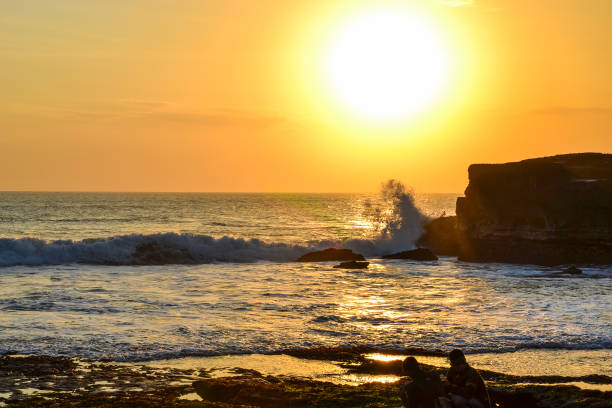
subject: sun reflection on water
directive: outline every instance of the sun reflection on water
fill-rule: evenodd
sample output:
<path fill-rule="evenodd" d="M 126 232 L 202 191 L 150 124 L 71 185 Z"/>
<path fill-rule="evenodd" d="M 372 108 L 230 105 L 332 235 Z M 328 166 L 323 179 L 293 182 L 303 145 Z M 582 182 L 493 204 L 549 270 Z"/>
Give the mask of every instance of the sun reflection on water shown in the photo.
<path fill-rule="evenodd" d="M 369 353 L 371 354 L 366 354 L 363 356 L 367 359 L 386 362 L 391 361 L 399 361 L 403 360 L 408 356 L 402 355 L 387 355 L 380 353 Z"/>
<path fill-rule="evenodd" d="M 390 375 L 378 375 L 356 374 L 342 375 L 340 380 L 344 383 L 352 385 L 361 385 L 361 384 L 377 382 L 378 383 L 393 383 L 399 381 L 400 378 L 398 376 Z"/>
<path fill-rule="evenodd" d="M 362 355 L 367 359 L 383 362 L 402 361 L 406 358 L 410 356 L 415 357 L 419 363 L 439 367 L 449 367 L 448 361 L 446 357 L 428 356 L 418 356 L 406 354 L 407 355 L 399 354 L 370 353 Z"/>

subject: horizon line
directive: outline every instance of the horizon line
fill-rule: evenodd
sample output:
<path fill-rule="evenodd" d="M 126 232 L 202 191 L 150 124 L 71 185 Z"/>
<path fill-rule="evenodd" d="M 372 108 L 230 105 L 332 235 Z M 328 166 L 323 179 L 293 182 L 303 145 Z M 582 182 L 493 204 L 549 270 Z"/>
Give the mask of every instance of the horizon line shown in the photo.
<path fill-rule="evenodd" d="M 309 191 L 156 191 L 152 190 L 140 191 L 118 190 L 0 190 L 0 193 L 93 193 L 100 194 L 104 193 L 111 194 L 378 194 L 379 191 L 344 192 L 330 191 L 321 191 L 317 192 Z M 414 194 L 464 194 L 459 192 L 414 192 Z"/>

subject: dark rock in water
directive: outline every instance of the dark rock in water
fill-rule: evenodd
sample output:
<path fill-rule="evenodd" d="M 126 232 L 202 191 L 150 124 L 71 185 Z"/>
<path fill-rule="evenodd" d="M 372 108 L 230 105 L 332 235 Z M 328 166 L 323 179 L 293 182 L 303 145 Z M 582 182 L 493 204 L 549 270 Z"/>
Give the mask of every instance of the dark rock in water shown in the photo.
<path fill-rule="evenodd" d="M 525 160 L 520 162 L 500 164 L 476 164 L 469 167 L 469 184 L 463 197 L 458 198 L 456 210 L 457 216 L 458 258 L 465 261 L 523 263 L 551 265 L 580 263 L 587 264 L 612 264 L 612 154 L 580 153 Z"/>
<path fill-rule="evenodd" d="M 409 250 L 393 254 L 385 255 L 381 258 L 388 259 L 407 259 L 421 261 L 431 261 L 438 260 L 438 257 L 430 250 L 426 248 L 418 248 L 413 250 Z"/>
<path fill-rule="evenodd" d="M 578 268 L 575 266 L 570 266 L 570 267 L 564 270 L 563 273 L 565 274 L 569 274 L 578 275 L 582 274 L 582 270 Z"/>
<path fill-rule="evenodd" d="M 297 259 L 297 262 L 311 262 L 334 261 L 364 261 L 365 259 L 362 255 L 354 253 L 349 249 L 345 249 L 329 248 L 324 250 L 311 252 L 304 255 Z"/>
<path fill-rule="evenodd" d="M 195 263 L 195 259 L 191 255 L 187 249 L 183 248 L 177 248 L 165 246 L 156 241 L 150 241 L 137 246 L 133 255 L 133 264 L 138 265 L 155 265 L 178 264 L 191 264 Z"/>
<path fill-rule="evenodd" d="M 352 261 L 346 261 L 334 266 L 334 268 L 351 269 L 367 269 L 369 264 L 369 262 Z"/>
<path fill-rule="evenodd" d="M 428 248 L 437 255 L 454 256 L 458 255 L 457 224 L 457 216 L 445 216 L 424 223 L 423 228 L 424 232 L 417 242 L 417 245 Z"/>

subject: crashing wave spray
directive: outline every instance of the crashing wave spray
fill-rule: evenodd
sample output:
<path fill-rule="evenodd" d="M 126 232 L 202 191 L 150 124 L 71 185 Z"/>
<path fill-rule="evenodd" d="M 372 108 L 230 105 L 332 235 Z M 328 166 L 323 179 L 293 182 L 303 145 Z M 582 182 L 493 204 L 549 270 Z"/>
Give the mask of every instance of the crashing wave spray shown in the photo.
<path fill-rule="evenodd" d="M 367 203 L 364 214 L 376 227 L 378 235 L 371 240 L 355 239 L 345 241 L 333 240 L 314 240 L 302 245 L 277 242 L 268 243 L 257 239 L 247 239 L 228 237 L 217 238 L 205 235 L 168 233 L 148 234 L 135 234 L 83 240 L 79 241 L 67 240 L 48 241 L 35 238 L 0 238 L 0 267 L 23 265 L 99 264 L 104 265 L 152 265 L 175 264 L 199 264 L 217 262 L 293 261 L 307 252 L 332 247 L 349 248 L 366 256 L 378 256 L 412 248 L 422 233 L 421 223 L 423 216 L 415 206 L 412 194 L 398 180 L 388 180 L 382 184 L 380 201 L 375 204 Z"/>
<path fill-rule="evenodd" d="M 422 222 L 425 217 L 416 207 L 412 191 L 408 189 L 398 180 L 391 179 L 382 183 L 381 192 L 382 206 L 375 205 L 370 202 L 366 203 L 364 214 L 377 228 L 379 235 L 372 241 L 378 255 L 411 249 L 415 247 L 415 243 L 423 233 Z"/>

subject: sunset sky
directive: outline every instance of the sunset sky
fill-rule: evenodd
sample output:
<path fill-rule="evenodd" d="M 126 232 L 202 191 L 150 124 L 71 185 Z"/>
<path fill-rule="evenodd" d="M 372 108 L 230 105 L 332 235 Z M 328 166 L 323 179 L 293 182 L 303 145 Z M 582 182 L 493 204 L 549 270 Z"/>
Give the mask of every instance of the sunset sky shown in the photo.
<path fill-rule="evenodd" d="M 612 0 L 483 0 L 479 1 L 237 0 L 19 0 L 0 3 L 0 190 L 357 192 L 376 190 L 383 179 L 398 178 L 418 192 L 462 192 L 467 183 L 467 165 L 478 162 L 504 162 L 539 156 L 584 151 L 612 152 Z M 382 101 L 378 79 L 391 89 L 401 90 L 398 101 Z M 399 30 L 389 40 L 385 36 L 395 20 L 383 16 L 399 16 Z M 388 74 L 368 77 L 372 70 L 383 69 Z"/>

